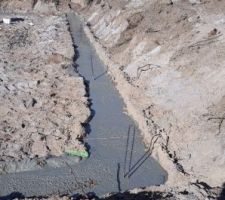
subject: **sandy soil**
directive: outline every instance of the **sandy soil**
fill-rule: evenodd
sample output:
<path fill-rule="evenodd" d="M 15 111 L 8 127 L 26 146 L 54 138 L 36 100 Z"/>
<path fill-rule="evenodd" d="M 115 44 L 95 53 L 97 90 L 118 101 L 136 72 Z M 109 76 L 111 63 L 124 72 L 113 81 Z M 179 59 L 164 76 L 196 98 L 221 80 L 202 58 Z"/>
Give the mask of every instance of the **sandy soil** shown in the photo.
<path fill-rule="evenodd" d="M 67 20 L 65 16 L 55 16 L 43 17 L 36 15 L 15 15 L 7 17 L 17 17 L 13 24 L 9 25 L 4 24 L 0 24 L 0 127 L 0 149 L 1 167 L 0 171 L 4 171 L 5 163 L 12 161 L 21 161 L 25 159 L 41 158 L 49 156 L 58 156 L 63 154 L 66 149 L 76 148 L 81 149 L 85 148 L 80 140 L 85 136 L 85 132 L 82 126 L 88 119 L 90 113 L 83 79 L 74 70 L 73 62 L 74 52 L 70 34 L 68 30 Z M 7 16 L 1 14 L 0 19 Z"/>
<path fill-rule="evenodd" d="M 160 0 L 122 1 L 116 0 L 112 2 L 106 1 L 95 1 L 80 12 L 86 19 L 88 28 L 87 33 L 92 40 L 100 56 L 110 68 L 110 73 L 114 78 L 118 88 L 127 105 L 128 111 L 139 124 L 146 142 L 150 147 L 154 142 L 154 155 L 170 174 L 168 184 L 176 185 L 185 182 L 200 180 L 214 186 L 222 186 L 225 177 L 224 142 L 224 105 L 225 83 L 223 77 L 225 72 L 224 67 L 224 37 L 225 17 L 224 13 L 225 3 L 221 1 L 186 1 L 180 0 L 174 1 Z"/>

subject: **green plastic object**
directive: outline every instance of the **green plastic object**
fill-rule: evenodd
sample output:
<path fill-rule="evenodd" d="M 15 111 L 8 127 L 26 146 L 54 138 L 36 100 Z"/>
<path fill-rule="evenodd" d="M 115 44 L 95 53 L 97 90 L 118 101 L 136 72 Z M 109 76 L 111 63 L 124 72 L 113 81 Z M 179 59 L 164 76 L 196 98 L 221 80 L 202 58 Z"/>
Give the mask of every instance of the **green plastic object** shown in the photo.
<path fill-rule="evenodd" d="M 70 150 L 66 150 L 65 153 L 70 156 L 78 156 L 84 158 L 88 158 L 89 157 L 89 153 L 87 151 L 83 150 L 77 150 L 74 149 Z"/>

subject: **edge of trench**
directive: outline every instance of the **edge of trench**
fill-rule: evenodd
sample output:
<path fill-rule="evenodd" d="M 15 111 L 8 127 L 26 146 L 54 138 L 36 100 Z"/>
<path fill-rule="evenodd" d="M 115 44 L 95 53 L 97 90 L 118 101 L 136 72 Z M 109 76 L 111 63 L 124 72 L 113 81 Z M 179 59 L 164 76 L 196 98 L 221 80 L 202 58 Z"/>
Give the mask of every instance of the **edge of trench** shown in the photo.
<path fill-rule="evenodd" d="M 85 96 L 87 99 L 88 103 L 88 107 L 90 110 L 90 114 L 86 121 L 81 124 L 85 131 L 85 136 L 80 140 L 84 145 L 90 157 L 90 147 L 87 142 L 84 142 L 85 138 L 89 133 L 90 135 L 91 130 L 90 126 L 90 122 L 93 118 L 95 115 L 95 111 L 92 107 L 92 99 L 90 95 L 90 89 L 89 84 L 90 84 L 88 80 L 80 73 L 78 69 L 79 67 L 78 63 L 77 65 L 77 61 L 79 58 L 80 54 L 78 48 L 79 50 L 79 46 L 77 46 L 77 45 L 72 34 L 72 33 L 69 20 L 68 18 L 68 14 L 67 12 L 66 17 L 68 24 L 68 30 L 70 34 L 72 41 L 73 44 L 72 45 L 74 49 L 73 66 L 73 67 L 75 71 L 79 76 L 83 78 L 83 82 L 85 87 L 85 92 L 86 92 Z"/>
<path fill-rule="evenodd" d="M 121 190 L 120 186 L 124 184 L 120 180 L 119 173 L 120 167 L 112 171 L 110 171 L 113 161 L 111 160 L 104 163 L 104 171 L 98 170 L 103 168 L 102 160 L 97 158 L 97 159 L 90 157 L 92 164 L 86 164 L 90 162 L 81 162 L 76 165 L 76 173 L 74 170 L 67 166 L 58 169 L 48 169 L 36 171 L 31 171 L 23 173 L 9 174 L 4 176 L 0 176 L 0 195 L 4 197 L 9 196 L 9 194 L 15 194 L 15 191 L 18 191 L 18 195 L 23 194 L 24 197 L 38 197 L 54 195 L 54 194 L 67 195 L 78 193 L 84 193 L 80 183 L 89 186 L 84 190 L 88 190 L 88 192 L 93 191 L 92 187 L 95 187 L 95 182 L 100 183 L 94 191 L 98 190 L 97 194 L 103 194 L 107 193 L 105 189 L 101 187 L 113 188 L 109 192 L 113 192 L 115 191 L 120 192 Z M 90 97 L 89 84 L 85 78 L 79 73 L 80 76 L 83 77 L 85 85 L 90 108 L 92 113 L 85 124 L 82 125 L 87 129 L 90 129 L 89 123 L 93 118 L 94 114 L 94 110 L 92 110 L 92 100 Z M 163 184 L 166 182 L 167 176 L 167 172 L 163 175 L 159 173 L 159 169 L 152 178 L 153 179 L 158 177 L 159 174 L 160 178 L 158 183 L 148 185 L 140 185 L 140 187 L 147 186 Z M 74 56 L 74 61 L 76 61 L 79 55 L 79 53 L 76 44 L 73 40 L 74 50 L 76 54 Z M 131 183 L 127 189 L 122 189 L 122 191 L 126 191 L 128 189 L 139 187 L 139 185 Z M 108 172 L 113 172 L 112 176 L 108 176 L 109 174 Z M 76 69 L 76 63 L 74 63 L 74 69 Z M 69 25 L 70 34 L 72 33 Z M 153 161 L 150 162 L 155 165 Z M 149 177 L 143 177 L 147 179 Z M 72 34 L 71 36 L 74 41 Z M 104 177 L 104 180 L 101 178 Z M 154 171 L 154 165 L 153 168 Z"/>
<path fill-rule="evenodd" d="M 90 39 L 84 29 L 84 21 L 82 17 L 78 14 L 75 12 L 70 12 L 66 14 L 69 25 L 69 29 L 73 43 L 75 51 L 75 59 L 74 57 L 75 68 L 80 76 L 84 79 L 84 83 L 86 87 L 87 95 L 89 99 L 90 107 L 91 111 L 91 115 L 86 124 L 83 125 L 88 126 L 88 134 L 89 132 L 89 127 L 91 126 L 87 123 L 92 122 L 91 121 L 95 115 L 95 111 L 92 107 L 92 99 L 90 93 L 90 83 L 83 74 L 78 71 L 80 70 L 76 68 L 79 67 L 77 60 L 78 60 L 80 55 L 79 50 L 79 42 L 75 41 L 73 32 L 71 29 L 71 19 L 68 19 L 72 17 L 70 16 L 69 18 L 68 15 L 74 15 L 74 18 L 77 18 L 79 21 L 80 25 L 80 29 L 81 29 L 79 34 L 81 34 L 81 38 L 82 38 L 82 34 L 84 34 L 84 36 L 87 40 L 90 46 L 95 53 L 95 54 L 99 59 L 101 63 L 105 66 L 107 66 L 106 73 L 104 72 L 110 81 L 117 92 L 120 99 L 122 100 L 124 108 L 128 107 L 118 88 L 116 87 L 114 78 L 108 69 L 109 68 L 108 65 L 104 64 L 104 62 L 98 54 L 95 47 L 92 43 Z M 168 175 L 167 171 L 164 170 L 160 164 L 159 161 L 156 161 L 164 171 L 166 174 L 163 183 L 164 184 L 166 183 L 168 179 Z M 134 122 L 135 126 L 139 127 L 139 124 L 134 120 L 132 116 L 127 113 L 125 115 L 129 118 Z M 143 136 L 139 133 L 138 132 L 140 138 L 141 137 L 143 140 Z M 93 76 L 93 62 L 92 64 L 92 74 Z M 143 146 L 145 146 L 146 147 L 144 142 L 142 140 Z M 89 150 L 89 146 L 86 142 L 86 146 L 87 144 Z M 151 186 L 157 185 L 159 184 L 154 184 Z M 94 80 L 95 80 L 94 76 L 93 79 Z M 140 131 L 140 130 L 138 127 L 139 131 Z M 146 187 L 148 187 L 147 184 Z"/>

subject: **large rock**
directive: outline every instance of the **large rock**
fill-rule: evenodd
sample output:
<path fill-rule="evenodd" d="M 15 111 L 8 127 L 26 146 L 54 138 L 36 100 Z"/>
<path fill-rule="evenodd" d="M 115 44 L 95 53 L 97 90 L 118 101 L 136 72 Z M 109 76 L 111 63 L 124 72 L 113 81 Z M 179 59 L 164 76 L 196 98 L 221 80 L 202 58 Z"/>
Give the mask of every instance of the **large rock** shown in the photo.
<path fill-rule="evenodd" d="M 48 2 L 40 0 L 35 4 L 34 9 L 34 11 L 45 14 L 53 14 L 57 12 L 56 4 L 53 2 Z"/>

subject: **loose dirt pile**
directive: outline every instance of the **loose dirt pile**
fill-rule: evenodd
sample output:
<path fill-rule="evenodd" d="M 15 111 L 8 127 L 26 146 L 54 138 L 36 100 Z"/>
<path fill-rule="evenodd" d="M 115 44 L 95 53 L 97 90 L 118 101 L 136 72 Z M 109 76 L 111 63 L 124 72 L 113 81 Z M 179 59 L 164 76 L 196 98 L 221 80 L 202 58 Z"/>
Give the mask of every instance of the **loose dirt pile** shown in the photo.
<path fill-rule="evenodd" d="M 169 0 L 149 0 L 113 1 L 95 0 L 79 12 L 86 18 L 88 28 L 87 33 L 92 40 L 100 56 L 109 67 L 111 74 L 114 78 L 118 88 L 127 105 L 128 111 L 139 124 L 147 144 L 154 149 L 154 155 L 170 174 L 168 184 L 177 185 L 192 181 L 201 180 L 213 186 L 222 186 L 225 178 L 225 154 L 224 150 L 225 142 L 224 109 L 225 83 L 224 79 L 225 71 L 224 66 L 225 18 L 225 1 L 209 1 L 203 0 L 199 1 Z"/>
<path fill-rule="evenodd" d="M 68 31 L 67 21 L 65 16 L 55 16 L 43 17 L 36 15 L 20 15 L 13 19 L 12 25 L 0 24 L 0 156 L 1 160 L 0 165 L 0 172 L 4 172 L 7 165 L 11 162 L 18 162 L 25 159 L 44 158 L 50 156 L 59 156 L 63 154 L 65 150 L 74 148 L 81 149 L 85 149 L 81 141 L 85 134 L 82 126 L 88 119 L 90 113 L 83 80 L 74 70 L 73 62 L 74 52 L 70 35 Z M 1 17 L 14 17 L 16 16 L 0 16 Z"/>
<path fill-rule="evenodd" d="M 64 1 L 58 0 L 0 0 L 0 11 L 5 12 L 27 13 L 35 12 L 41 14 L 50 15 L 54 15 L 59 13 L 62 11 L 64 12 L 69 10 L 69 8 L 71 5 L 71 1 L 69 0 L 62 0 Z"/>

